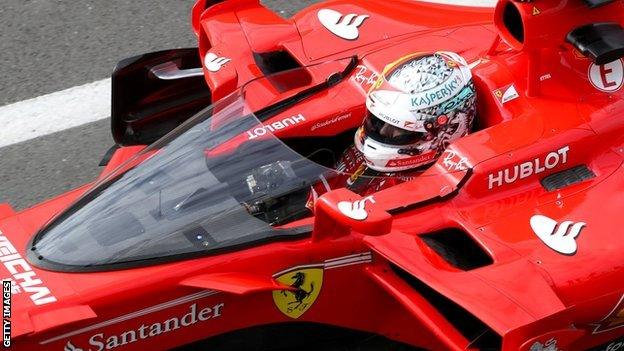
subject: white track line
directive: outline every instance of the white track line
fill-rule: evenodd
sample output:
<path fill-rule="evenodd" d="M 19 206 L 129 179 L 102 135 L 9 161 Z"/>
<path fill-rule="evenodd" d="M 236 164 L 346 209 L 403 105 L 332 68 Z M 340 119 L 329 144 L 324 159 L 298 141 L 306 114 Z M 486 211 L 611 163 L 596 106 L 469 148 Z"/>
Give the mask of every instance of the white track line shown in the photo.
<path fill-rule="evenodd" d="M 39 137 L 106 118 L 110 116 L 111 86 L 111 79 L 107 79 L 98 81 L 11 104 L 0 108 L 0 147 L 6 146 Z"/>

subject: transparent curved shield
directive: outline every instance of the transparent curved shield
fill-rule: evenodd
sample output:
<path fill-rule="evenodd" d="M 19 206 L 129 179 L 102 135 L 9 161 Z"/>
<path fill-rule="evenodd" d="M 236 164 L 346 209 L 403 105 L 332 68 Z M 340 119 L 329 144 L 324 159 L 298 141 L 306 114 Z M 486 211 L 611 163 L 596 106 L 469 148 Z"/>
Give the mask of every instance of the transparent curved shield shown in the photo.
<path fill-rule="evenodd" d="M 186 258 L 220 252 L 225 249 L 303 235 L 311 232 L 311 201 L 314 197 L 314 187 L 339 179 L 348 179 L 350 175 L 326 166 L 334 163 L 333 155 L 325 155 L 327 148 L 322 145 L 312 152 L 302 155 L 273 135 L 271 128 L 258 119 L 267 120 L 278 113 L 281 99 L 306 99 L 301 93 L 311 83 L 304 78 L 313 70 L 328 75 L 343 68 L 347 63 L 334 63 L 290 72 L 281 77 L 268 77 L 258 80 L 201 112 L 158 142 L 148 147 L 101 180 L 75 203 L 45 226 L 31 242 L 29 256 L 34 263 L 54 269 L 68 270 L 121 268 L 151 263 L 155 260 Z M 268 88 L 284 91 L 279 99 L 257 99 Z M 295 115 L 282 120 L 282 123 L 296 125 L 302 117 Z M 266 97 L 277 95 L 266 91 Z"/>

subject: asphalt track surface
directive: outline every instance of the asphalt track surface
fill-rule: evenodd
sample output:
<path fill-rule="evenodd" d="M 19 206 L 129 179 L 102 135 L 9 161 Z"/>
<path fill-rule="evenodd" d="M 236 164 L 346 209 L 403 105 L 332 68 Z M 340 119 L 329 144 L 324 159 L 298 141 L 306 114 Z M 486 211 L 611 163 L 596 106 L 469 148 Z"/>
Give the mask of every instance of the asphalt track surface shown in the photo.
<path fill-rule="evenodd" d="M 197 46 L 188 21 L 193 0 L 29 0 L 4 0 L 0 10 L 0 106 L 107 78 L 118 60 L 146 52 L 175 48 Z M 93 180 L 99 173 L 98 163 L 113 143 L 110 133 L 108 118 L 81 126 L 0 148 L 0 203 L 8 202 L 16 209 L 26 208 Z M 265 0 L 265 4 L 286 17 L 319 0 Z M 0 124 L 0 139 L 7 127 Z"/>

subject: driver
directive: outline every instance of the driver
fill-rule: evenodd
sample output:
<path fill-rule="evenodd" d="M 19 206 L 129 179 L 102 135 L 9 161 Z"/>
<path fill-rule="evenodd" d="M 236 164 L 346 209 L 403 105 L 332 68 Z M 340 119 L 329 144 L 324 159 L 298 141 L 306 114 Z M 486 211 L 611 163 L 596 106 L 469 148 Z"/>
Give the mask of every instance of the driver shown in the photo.
<path fill-rule="evenodd" d="M 470 133 L 474 125 L 476 114 L 476 95 L 471 72 L 466 62 L 459 54 L 448 52 L 411 54 L 385 67 L 380 78 L 369 91 L 366 100 L 367 114 L 362 125 L 355 134 L 355 144 L 346 150 L 337 162 L 335 169 L 350 176 L 331 178 L 322 182 L 313 188 L 308 204 L 309 209 L 319 195 L 333 189 L 345 187 L 361 195 L 366 196 L 410 179 L 425 171 L 441 154 L 450 143 Z"/>

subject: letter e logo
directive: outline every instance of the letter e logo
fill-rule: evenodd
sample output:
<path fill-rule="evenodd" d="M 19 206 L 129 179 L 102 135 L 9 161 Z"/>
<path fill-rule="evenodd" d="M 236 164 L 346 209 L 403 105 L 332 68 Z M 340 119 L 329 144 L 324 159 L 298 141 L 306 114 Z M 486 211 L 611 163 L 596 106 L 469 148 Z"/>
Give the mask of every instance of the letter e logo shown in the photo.
<path fill-rule="evenodd" d="M 624 83 L 624 62 L 620 59 L 603 65 L 591 64 L 589 70 L 589 77 L 592 84 L 598 90 L 605 92 L 614 92 L 619 90 Z"/>

